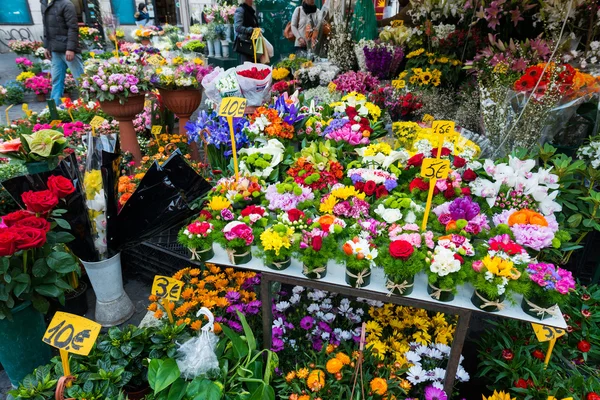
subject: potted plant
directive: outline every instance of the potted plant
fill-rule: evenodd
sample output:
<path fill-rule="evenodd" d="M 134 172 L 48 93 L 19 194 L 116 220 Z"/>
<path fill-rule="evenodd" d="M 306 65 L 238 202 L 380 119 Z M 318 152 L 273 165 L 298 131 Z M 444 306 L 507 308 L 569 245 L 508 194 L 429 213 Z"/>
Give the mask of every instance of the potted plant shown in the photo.
<path fill-rule="evenodd" d="M 465 257 L 471 257 L 475 255 L 474 248 L 466 237 L 459 235 L 448 235 L 450 236 L 440 237 L 433 253 L 430 253 L 428 258 L 429 268 L 425 268 L 428 278 L 428 284 L 427 291 L 433 299 L 445 302 L 452 301 L 456 292 L 456 288 L 466 281 L 467 275 L 465 263 Z"/>
<path fill-rule="evenodd" d="M 338 246 L 336 236 L 340 234 L 346 226 L 346 223 L 341 219 L 331 215 L 326 215 L 318 218 L 306 229 L 302 231 L 302 235 L 297 252 L 298 257 L 303 264 L 303 268 L 302 272 L 308 279 L 320 279 L 326 276 L 327 272 L 327 264 L 329 260 L 335 259 L 338 253 Z"/>
<path fill-rule="evenodd" d="M 488 254 L 484 259 L 473 262 L 472 268 L 475 273 L 472 282 L 475 288 L 471 301 L 475 306 L 484 311 L 493 312 L 502 310 L 504 306 L 503 302 L 506 296 L 510 296 L 511 292 L 515 290 L 513 284 L 517 282 L 521 275 L 520 271 L 516 269 L 513 262 L 498 256 L 491 257 Z"/>
<path fill-rule="evenodd" d="M 44 129 L 33 133 L 24 133 L 15 139 L 0 143 L 0 154 L 12 159 L 23 161 L 29 173 L 33 174 L 48 171 L 54 169 L 58 163 L 58 157 L 62 154 L 68 143 L 62 132 L 49 129 Z"/>
<path fill-rule="evenodd" d="M 254 235 L 251 227 L 240 221 L 230 221 L 223 229 L 222 241 L 227 252 L 231 264 L 238 265 L 247 263 L 252 259 L 251 246 L 254 240 Z"/>
<path fill-rule="evenodd" d="M 0 361 L 14 386 L 36 367 L 50 360 L 50 347 L 41 341 L 46 329 L 43 314 L 47 312 L 50 305 L 49 298 L 57 299 L 64 304 L 65 292 L 72 289 L 65 279 L 71 272 L 79 272 L 79 265 L 72 255 L 66 252 L 63 244 L 73 239 L 72 235 L 61 230 L 69 227 L 68 223 L 60 218 L 64 211 L 56 208 L 64 197 L 75 190 L 69 180 L 70 188 L 64 192 L 58 192 L 49 184 L 50 190 L 30 191 L 23 193 L 22 198 L 26 208 L 3 216 L 2 221 L 5 227 L 0 233 L 0 289 L 4 294 L 0 301 L 0 334 L 4 338 L 0 343 Z"/>
<path fill-rule="evenodd" d="M 575 282 L 571 272 L 549 263 L 530 263 L 525 271 L 526 279 L 528 279 L 529 287 L 527 293 L 523 298 L 521 306 L 525 313 L 541 320 L 555 316 L 560 314 L 559 305 L 567 299 L 569 293 L 575 290 Z"/>
<path fill-rule="evenodd" d="M 271 227 L 270 227 L 260 234 L 260 241 L 261 247 L 264 252 L 264 257 L 267 267 L 276 270 L 283 270 L 287 268 L 291 265 L 291 257 L 293 250 L 292 246 L 294 241 L 294 229 L 282 223 L 279 223 Z"/>
<path fill-rule="evenodd" d="M 207 221 L 200 220 L 196 220 L 180 230 L 178 237 L 178 242 L 188 248 L 192 255 L 190 260 L 206 261 L 210 259 L 214 256 L 213 245 L 215 230 L 213 224 Z"/>
<path fill-rule="evenodd" d="M 25 88 L 35 93 L 36 95 L 36 100 L 39 102 L 45 102 L 47 94 L 51 91 L 52 87 L 51 81 L 48 77 L 41 75 L 37 75 L 29 78 L 25 81 Z"/>
<path fill-rule="evenodd" d="M 354 238 L 345 242 L 342 248 L 346 256 L 346 282 L 353 287 L 359 288 L 369 285 L 371 277 L 371 269 L 374 264 L 374 259 L 377 258 L 378 252 L 373 243 L 363 238 L 355 237 Z"/>
<path fill-rule="evenodd" d="M 121 147 L 123 151 L 131 153 L 138 164 L 141 159 L 141 153 L 132 120 L 136 115 L 143 111 L 146 92 L 149 86 L 144 77 L 143 68 L 135 58 L 120 57 L 119 59 L 101 60 L 88 60 L 85 67 L 84 74 L 81 78 L 81 96 L 88 101 L 94 101 L 98 100 L 103 111 L 119 122 Z"/>

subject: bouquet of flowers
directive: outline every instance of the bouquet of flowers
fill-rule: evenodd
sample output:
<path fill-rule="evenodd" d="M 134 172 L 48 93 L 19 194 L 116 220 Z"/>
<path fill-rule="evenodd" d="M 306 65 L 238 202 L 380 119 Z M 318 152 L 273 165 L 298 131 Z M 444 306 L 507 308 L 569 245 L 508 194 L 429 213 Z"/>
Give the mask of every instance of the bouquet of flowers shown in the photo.
<path fill-rule="evenodd" d="M 266 144 L 261 147 L 246 148 L 239 150 L 240 160 L 239 168 L 241 173 L 249 175 L 254 175 L 266 180 L 273 182 L 279 180 L 280 175 L 280 171 L 279 167 L 283 160 L 286 149 L 284 145 L 277 139 L 269 139 Z"/>
<path fill-rule="evenodd" d="M 228 201 L 236 208 L 244 208 L 247 204 L 259 203 L 261 198 L 263 189 L 259 182 L 258 178 L 253 176 L 247 177 L 242 175 L 237 181 L 235 177 L 225 177 L 220 179 L 212 189 L 212 195 L 225 196 Z"/>
<path fill-rule="evenodd" d="M 174 63 L 175 59 L 171 59 L 171 64 L 154 66 L 149 72 L 150 76 L 148 80 L 152 86 L 164 89 L 188 89 L 200 87 L 201 82 L 204 77 L 212 71 L 212 67 L 203 65 L 200 59 L 197 59 L 201 62 L 189 61 L 185 61 Z"/>
<path fill-rule="evenodd" d="M 241 210 L 238 220 L 243 222 L 247 225 L 251 227 L 255 236 L 259 236 L 261 232 L 265 229 L 268 223 L 269 219 L 269 215 L 265 207 L 253 205 L 248 205 Z"/>
<path fill-rule="evenodd" d="M 325 215 L 315 219 L 308 229 L 302 231 L 302 237 L 299 242 L 298 258 L 303 264 L 303 274 L 310 279 L 321 279 L 327 274 L 327 264 L 329 260 L 334 259 L 338 251 L 337 240 L 336 236 L 340 235 L 347 224 L 343 220 L 332 215 Z"/>
<path fill-rule="evenodd" d="M 305 230 L 312 224 L 312 219 L 307 217 L 307 215 L 301 210 L 294 208 L 285 211 L 280 213 L 277 217 L 277 222 L 292 228 L 296 231 L 300 231 Z"/>
<path fill-rule="evenodd" d="M 248 263 L 252 257 L 250 247 L 254 241 L 254 236 L 252 228 L 244 223 L 239 221 L 230 221 L 223 229 L 223 236 L 220 240 L 226 249 L 231 264 L 238 265 Z"/>
<path fill-rule="evenodd" d="M 365 194 L 358 191 L 355 187 L 339 184 L 333 186 L 330 192 L 322 197 L 319 207 L 319 212 L 326 214 L 332 214 L 338 217 L 348 220 L 354 220 L 368 217 L 370 205 L 365 199 Z"/>
<path fill-rule="evenodd" d="M 330 122 L 324 132 L 325 138 L 334 140 L 338 142 L 342 141 L 350 145 L 354 146 L 358 144 L 368 144 L 369 141 L 380 137 L 387 133 L 380 118 L 381 116 L 381 109 L 373 103 L 367 101 L 366 96 L 355 92 L 351 92 L 343 97 L 341 102 L 334 103 L 330 105 L 339 117 Z"/>
<path fill-rule="evenodd" d="M 401 172 L 395 164 L 399 163 L 403 164 L 411 157 L 405 149 L 395 150 L 386 142 L 372 143 L 368 146 L 356 149 L 356 153 L 360 156 L 360 165 L 369 167 L 374 170 L 377 168 L 381 168 L 387 171 L 391 171 L 395 174 L 400 174 Z M 388 182 L 388 186 L 392 183 Z"/>
<path fill-rule="evenodd" d="M 366 93 L 370 92 L 379 86 L 379 79 L 369 73 L 349 71 L 337 76 L 332 82 L 335 88 L 335 90 L 344 93 L 350 93 L 354 92 L 359 93 Z"/>
<path fill-rule="evenodd" d="M 291 257 L 293 250 L 293 246 L 295 238 L 294 233 L 294 228 L 282 223 L 278 223 L 264 230 L 260 235 L 260 246 L 264 252 L 264 256 L 267 267 L 277 270 L 283 270 L 289 267 L 291 263 Z"/>
<path fill-rule="evenodd" d="M 493 216 L 495 226 L 508 225 L 517 243 L 523 246 L 534 250 L 539 251 L 545 248 L 556 247 L 560 247 L 560 240 L 556 235 L 559 230 L 559 226 L 553 214 L 546 216 L 527 208 L 516 210 L 511 208 Z"/>
<path fill-rule="evenodd" d="M 301 87 L 305 90 L 315 88 L 321 86 L 326 86 L 333 81 L 340 71 L 338 67 L 329 63 L 320 63 L 313 65 L 309 62 L 308 64 L 297 70 L 294 76 Z"/>
<path fill-rule="evenodd" d="M 32 54 L 39 48 L 43 46 L 42 42 L 37 41 L 23 40 L 8 40 L 8 47 L 14 52 L 18 55 L 25 55 Z"/>
<path fill-rule="evenodd" d="M 442 229 L 433 229 L 437 231 L 453 233 L 462 233 L 474 235 L 478 235 L 479 233 L 489 231 L 490 227 L 486 215 L 480 212 L 480 205 L 474 201 L 469 197 L 459 197 L 450 202 L 443 203 L 443 204 L 434 208 L 433 213 L 438 217 L 437 219 Z"/>
<path fill-rule="evenodd" d="M 571 272 L 549 263 L 533 263 L 528 265 L 525 274 L 529 284 L 529 289 L 526 296 L 523 297 L 522 306 L 523 311 L 532 316 L 543 320 L 549 317 L 558 315 L 560 311 L 558 306 L 566 301 L 569 293 L 575 290 L 575 281 Z"/>
<path fill-rule="evenodd" d="M 328 186 L 332 186 L 339 182 L 343 177 L 343 166 L 337 159 L 336 151 L 331 145 L 329 141 L 319 143 L 312 141 L 308 147 L 302 148 L 298 157 L 296 158 L 288 171 L 288 175 L 292 177 L 296 183 L 309 187 L 314 190 L 322 190 Z"/>
<path fill-rule="evenodd" d="M 437 243 L 432 254 L 429 255 L 428 260 L 429 266 L 426 270 L 428 277 L 428 292 L 432 298 L 441 301 L 452 301 L 457 287 L 466 281 L 470 264 L 467 258 L 475 256 L 475 249 L 467 238 L 460 235 L 453 234 L 438 238 Z"/>
<path fill-rule="evenodd" d="M 36 75 L 36 76 L 29 78 L 25 81 L 25 88 L 33 92 L 37 95 L 43 94 L 44 95 L 50 92 L 52 88 L 52 84 L 51 80 L 47 77 L 42 75 Z"/>
<path fill-rule="evenodd" d="M 404 53 L 401 47 L 392 44 L 379 42 L 373 42 L 365 43 L 362 49 L 364 56 L 366 70 L 370 72 L 376 78 L 384 80 L 389 79 L 395 75 L 404 57 Z"/>
<path fill-rule="evenodd" d="M 119 60 L 88 60 L 85 65 L 84 74 L 81 79 L 81 91 L 83 98 L 87 101 L 94 99 L 101 101 L 110 101 L 118 99 L 122 105 L 128 97 L 142 95 L 150 88 L 147 82 L 144 78 L 143 68 L 132 59 L 128 59 L 120 56 Z"/>
<path fill-rule="evenodd" d="M 411 119 L 414 113 L 423 107 L 423 100 L 412 92 L 404 93 L 405 83 L 403 80 L 394 80 L 391 85 L 387 84 L 376 88 L 368 94 L 368 100 L 382 108 L 387 110 L 392 121 Z"/>
<path fill-rule="evenodd" d="M 346 241 L 342 247 L 342 249 L 346 256 L 346 273 L 345 278 L 347 283 L 353 287 L 361 287 L 368 286 L 370 282 L 371 269 L 375 264 L 374 260 L 378 257 L 378 252 L 374 244 L 363 238 L 355 237 L 350 240 Z"/>
<path fill-rule="evenodd" d="M 252 139 L 259 137 L 273 138 L 282 140 L 294 138 L 294 127 L 283 118 L 279 114 L 277 110 L 273 108 L 263 106 L 258 108 L 248 119 L 249 120 L 249 124 L 246 130 L 247 135 Z"/>
<path fill-rule="evenodd" d="M 150 40 L 152 37 L 157 36 L 161 34 L 161 32 L 157 27 L 147 26 L 146 27 L 140 28 L 137 29 L 132 32 L 132 36 L 135 41 L 139 43 L 140 43 L 145 40 Z"/>
<path fill-rule="evenodd" d="M 516 267 L 513 262 L 498 255 L 492 256 L 488 255 L 481 260 L 478 260 L 472 263 L 473 275 L 472 282 L 475 288 L 471 301 L 479 308 L 485 311 L 498 311 L 504 308 L 503 302 L 505 297 L 509 297 L 514 292 L 518 290 L 521 273 Z"/>
<path fill-rule="evenodd" d="M 283 211 L 287 211 L 298 208 L 305 208 L 304 206 L 310 205 L 315 197 L 314 192 L 308 187 L 298 184 L 293 181 L 287 180 L 283 182 L 269 185 L 266 190 L 265 194 L 265 198 L 268 202 L 268 209 L 274 211 L 282 210 Z"/>
<path fill-rule="evenodd" d="M 377 218 L 384 221 L 389 224 L 398 223 L 402 221 L 406 223 L 413 224 L 417 221 L 417 217 L 424 211 L 424 208 L 413 201 L 411 197 L 405 193 L 393 193 L 375 204 L 373 211 Z"/>
<path fill-rule="evenodd" d="M 97 41 L 99 40 L 98 36 L 100 32 L 99 31 L 98 29 L 92 27 L 82 26 L 84 27 L 79 27 L 79 36 L 81 40 L 86 41 Z"/>
<path fill-rule="evenodd" d="M 205 208 L 200 212 L 200 219 L 202 220 L 210 221 L 216 227 L 216 231 L 220 231 L 226 223 L 234 219 L 234 215 L 232 209 L 232 203 L 226 198 L 220 195 L 213 195 L 207 203 Z"/>
<path fill-rule="evenodd" d="M 225 24 L 233 24 L 234 17 L 235 11 L 238 8 L 234 5 L 224 5 L 220 7 L 219 8 L 219 13 L 222 20 Z"/>
<path fill-rule="evenodd" d="M 348 170 L 347 174 L 351 179 L 354 186 L 358 191 L 362 192 L 368 196 L 373 196 L 376 200 L 386 196 L 397 187 L 397 177 L 393 174 L 382 170 L 366 168 L 355 168 Z"/>
<path fill-rule="evenodd" d="M 214 256 L 213 245 L 215 234 L 215 227 L 210 222 L 206 221 L 201 218 L 182 228 L 181 229 L 178 235 L 178 242 L 188 248 L 192 255 L 191 260 L 195 260 L 204 261 L 208 260 Z"/>

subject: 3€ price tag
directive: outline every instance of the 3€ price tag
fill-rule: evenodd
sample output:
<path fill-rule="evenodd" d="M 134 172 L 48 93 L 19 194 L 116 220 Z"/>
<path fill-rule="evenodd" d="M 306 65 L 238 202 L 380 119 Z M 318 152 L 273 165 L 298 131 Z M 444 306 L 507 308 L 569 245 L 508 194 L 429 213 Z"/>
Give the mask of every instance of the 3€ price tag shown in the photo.
<path fill-rule="evenodd" d="M 222 99 L 219 109 L 218 115 L 224 117 L 232 118 L 235 117 L 243 117 L 247 102 L 246 98 L 232 97 L 227 97 Z"/>
<path fill-rule="evenodd" d="M 163 127 L 160 125 L 154 125 L 153 127 L 152 125 L 151 131 L 152 135 L 156 136 L 160 134 L 161 132 Z"/>
<path fill-rule="evenodd" d="M 90 122 L 89 124 L 92 128 L 96 129 L 106 120 L 100 116 L 95 116 Z"/>
<path fill-rule="evenodd" d="M 62 120 L 53 120 L 50 123 L 50 125 L 51 127 L 55 127 L 59 126 L 62 122 Z"/>
<path fill-rule="evenodd" d="M 56 312 L 45 333 L 42 339 L 44 342 L 58 349 L 83 356 L 87 356 L 92 348 L 101 329 L 101 325 L 83 317 L 63 312 Z"/>
<path fill-rule="evenodd" d="M 423 161 L 421 169 L 421 176 L 425 178 L 434 179 L 446 179 L 449 173 L 450 169 L 450 161 L 446 159 L 425 158 Z"/>
<path fill-rule="evenodd" d="M 432 130 L 434 135 L 442 135 L 446 136 L 451 134 L 454 132 L 455 128 L 455 122 L 453 121 L 441 120 L 437 120 L 432 122 Z"/>
<path fill-rule="evenodd" d="M 540 342 L 544 342 L 556 339 L 566 334 L 566 331 L 562 329 L 546 326 L 540 324 L 532 323 L 532 327 L 535 333 L 537 338 Z"/>
<path fill-rule="evenodd" d="M 177 301 L 180 297 L 183 285 L 181 281 L 164 276 L 157 275 L 154 279 L 151 291 L 151 294 L 155 295 L 160 298 L 166 299 L 170 301 Z"/>

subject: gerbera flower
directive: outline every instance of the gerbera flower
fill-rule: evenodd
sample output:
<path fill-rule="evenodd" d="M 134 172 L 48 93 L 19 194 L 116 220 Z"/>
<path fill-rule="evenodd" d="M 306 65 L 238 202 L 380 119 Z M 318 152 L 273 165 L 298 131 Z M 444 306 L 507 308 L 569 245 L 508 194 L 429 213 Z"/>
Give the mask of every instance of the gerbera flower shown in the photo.
<path fill-rule="evenodd" d="M 520 79 L 516 81 L 514 85 L 514 89 L 517 91 L 528 91 L 532 89 L 535 85 L 535 79 L 529 76 L 530 75 L 525 75 L 520 78 Z"/>

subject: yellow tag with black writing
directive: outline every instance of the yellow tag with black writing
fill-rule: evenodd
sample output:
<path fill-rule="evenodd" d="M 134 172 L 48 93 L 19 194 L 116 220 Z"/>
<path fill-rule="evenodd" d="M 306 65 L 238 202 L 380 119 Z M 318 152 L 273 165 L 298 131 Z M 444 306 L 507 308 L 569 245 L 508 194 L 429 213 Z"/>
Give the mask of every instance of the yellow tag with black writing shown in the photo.
<path fill-rule="evenodd" d="M 60 120 L 52 120 L 50 123 L 51 128 L 52 127 L 56 127 L 58 126 L 63 122 Z"/>
<path fill-rule="evenodd" d="M 423 178 L 436 179 L 446 179 L 449 173 L 450 169 L 450 161 L 446 159 L 425 158 L 423 161 L 421 169 L 421 175 Z"/>
<path fill-rule="evenodd" d="M 151 131 L 152 135 L 156 136 L 160 134 L 161 132 L 163 127 L 160 125 L 154 125 L 153 127 L 152 125 Z"/>
<path fill-rule="evenodd" d="M 87 356 L 92 348 L 101 329 L 101 325 L 95 322 L 83 317 L 63 312 L 56 312 L 45 333 L 42 340 L 46 343 L 54 347 L 67 352 L 85 356 Z"/>
<path fill-rule="evenodd" d="M 154 54 L 146 59 L 147 63 L 156 66 L 161 65 L 161 64 L 164 60 L 164 59 L 161 55 L 157 54 Z"/>
<path fill-rule="evenodd" d="M 251 38 L 251 40 L 257 40 L 261 34 L 262 33 L 261 28 L 254 28 Z"/>
<path fill-rule="evenodd" d="M 33 112 L 30 110 L 27 103 L 23 103 L 22 108 L 27 117 L 30 117 Z"/>
<path fill-rule="evenodd" d="M 164 276 L 157 275 L 154 279 L 151 291 L 151 294 L 156 296 L 160 298 L 172 301 L 177 301 L 180 297 L 183 285 L 183 282 L 175 279 Z"/>
<path fill-rule="evenodd" d="M 100 116 L 95 116 L 90 122 L 89 124 L 92 128 L 96 129 L 106 120 Z"/>
<path fill-rule="evenodd" d="M 218 115 L 224 117 L 230 118 L 237 117 L 243 117 L 247 102 L 246 98 L 232 97 L 227 97 L 222 99 L 219 109 Z"/>
<path fill-rule="evenodd" d="M 451 134 L 454 132 L 455 128 L 455 122 L 453 121 L 441 120 L 437 120 L 432 122 L 432 130 L 434 135 L 442 135 L 446 136 Z"/>
<path fill-rule="evenodd" d="M 560 337 L 566 334 L 566 332 L 564 329 L 551 327 L 539 324 L 531 323 L 532 327 L 537 337 L 538 341 L 543 342 L 549 341 Z"/>

